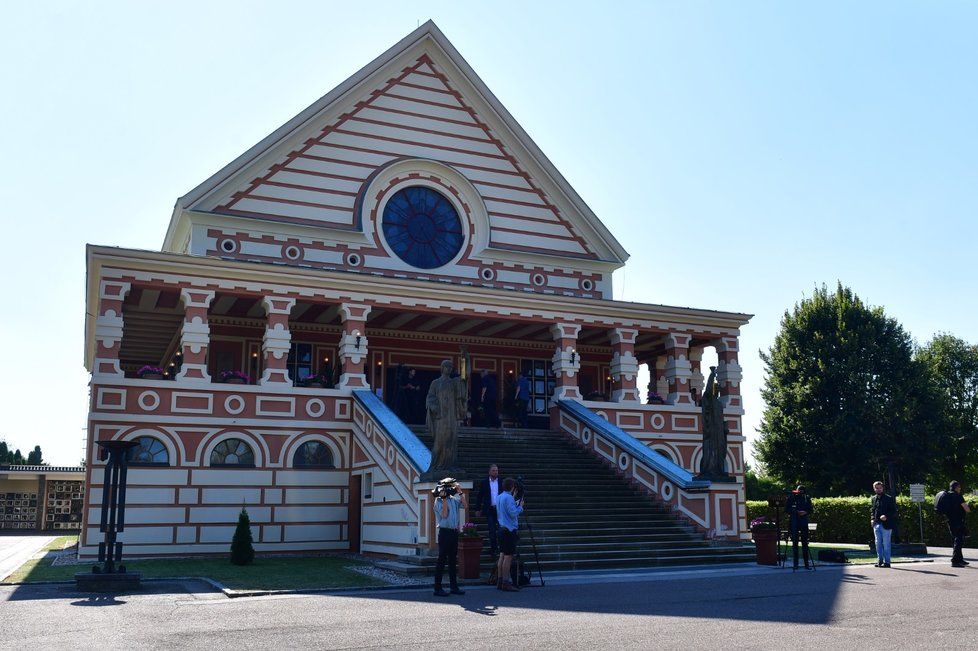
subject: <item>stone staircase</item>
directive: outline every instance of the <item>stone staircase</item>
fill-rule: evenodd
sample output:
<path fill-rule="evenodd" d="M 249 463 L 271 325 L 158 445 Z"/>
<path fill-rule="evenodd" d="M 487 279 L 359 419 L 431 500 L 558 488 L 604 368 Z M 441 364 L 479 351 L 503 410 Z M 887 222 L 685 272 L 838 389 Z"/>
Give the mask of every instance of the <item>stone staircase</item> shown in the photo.
<path fill-rule="evenodd" d="M 521 521 L 520 553 L 536 572 L 528 524 L 532 526 L 541 568 L 544 573 L 557 570 L 581 570 L 745 562 L 754 560 L 754 552 L 738 543 L 717 543 L 708 541 L 689 524 L 626 483 L 609 468 L 556 432 L 532 430 L 464 428 L 459 436 L 459 464 L 477 485 L 493 462 L 500 467 L 500 478 L 523 476 L 526 493 L 526 508 Z M 413 567 L 416 573 L 429 573 L 435 560 L 429 557 L 406 557 L 396 565 Z M 486 574 L 493 563 L 486 544 L 481 561 Z M 415 431 L 429 448 L 433 442 L 424 432 Z M 487 535 L 484 519 L 475 518 L 481 533 Z"/>

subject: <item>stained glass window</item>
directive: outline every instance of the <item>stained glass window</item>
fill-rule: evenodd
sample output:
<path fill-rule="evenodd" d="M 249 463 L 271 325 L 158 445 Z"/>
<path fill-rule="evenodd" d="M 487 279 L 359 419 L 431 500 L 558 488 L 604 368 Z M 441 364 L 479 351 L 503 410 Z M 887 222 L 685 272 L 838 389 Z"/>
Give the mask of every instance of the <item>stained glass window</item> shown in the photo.
<path fill-rule="evenodd" d="M 293 466 L 297 468 L 334 468 L 332 455 L 327 445 L 319 441 L 309 441 L 304 443 L 296 450 L 293 460 Z"/>
<path fill-rule="evenodd" d="M 383 233 L 392 251 L 405 262 L 417 268 L 431 269 L 443 266 L 455 258 L 462 247 L 464 240 L 461 220 L 451 202 L 435 190 L 422 186 L 414 186 L 399 190 L 389 200 L 384 210 L 382 222 Z"/>
<path fill-rule="evenodd" d="M 169 465 L 169 458 L 167 449 L 158 439 L 148 436 L 143 436 L 135 439 L 139 445 L 129 450 L 127 460 L 130 465 Z"/>
<path fill-rule="evenodd" d="M 210 466 L 235 466 L 254 467 L 255 464 L 253 451 L 249 445 L 240 439 L 233 438 L 231 439 L 226 439 L 217 444 L 213 450 L 210 457 Z"/>

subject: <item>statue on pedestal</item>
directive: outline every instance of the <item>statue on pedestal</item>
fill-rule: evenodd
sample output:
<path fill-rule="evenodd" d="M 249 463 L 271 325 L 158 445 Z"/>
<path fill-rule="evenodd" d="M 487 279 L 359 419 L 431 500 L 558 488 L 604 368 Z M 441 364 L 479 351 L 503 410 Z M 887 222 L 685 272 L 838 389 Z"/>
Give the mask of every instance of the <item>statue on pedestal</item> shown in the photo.
<path fill-rule="evenodd" d="M 458 478 L 464 478 L 464 471 L 457 467 L 457 444 L 459 424 L 466 416 L 468 397 L 466 381 L 460 377 L 452 377 L 454 367 L 451 360 L 446 360 L 441 363 L 441 376 L 431 383 L 426 400 L 426 426 L 434 441 L 431 466 L 422 478 L 433 477 L 439 478 L 449 475 Z"/>
<path fill-rule="evenodd" d="M 719 387 L 715 382 L 716 367 L 710 367 L 710 375 L 700 401 L 702 420 L 703 441 L 700 471 L 696 478 L 722 482 L 734 481 L 733 477 L 727 473 L 725 466 L 726 462 L 729 430 L 725 422 Z"/>

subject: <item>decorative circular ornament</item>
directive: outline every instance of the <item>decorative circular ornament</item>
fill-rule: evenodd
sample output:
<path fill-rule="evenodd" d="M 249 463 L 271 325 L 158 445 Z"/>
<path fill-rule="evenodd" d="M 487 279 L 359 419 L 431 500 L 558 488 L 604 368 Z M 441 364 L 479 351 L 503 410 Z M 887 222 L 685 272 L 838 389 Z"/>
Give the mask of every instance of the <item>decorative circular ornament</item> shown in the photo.
<path fill-rule="evenodd" d="M 665 420 L 662 414 L 653 414 L 651 418 L 651 424 L 653 429 L 660 430 L 664 428 L 665 424 Z"/>
<path fill-rule="evenodd" d="M 313 398 L 307 402 L 305 408 L 307 415 L 313 418 L 320 418 L 325 412 L 325 404 L 322 400 Z"/>
<path fill-rule="evenodd" d="M 283 253 L 284 257 L 292 261 L 299 260 L 302 254 L 302 251 L 299 246 L 293 245 L 289 245 L 283 248 Z"/>
<path fill-rule="evenodd" d="M 401 260 L 416 268 L 431 269 L 441 267 L 452 261 L 461 250 L 464 242 L 462 223 L 457 212 L 451 202 L 438 192 L 425 186 L 412 186 L 397 191 L 385 205 L 382 221 L 382 231 L 389 247 Z"/>
<path fill-rule="evenodd" d="M 387 452 L 387 460 L 389 465 L 393 466 L 396 458 L 396 451 L 393 445 L 389 445 Z"/>
<path fill-rule="evenodd" d="M 347 266 L 356 267 L 360 266 L 362 260 L 359 254 L 355 253 L 347 253 L 344 259 Z"/>
<path fill-rule="evenodd" d="M 480 274 L 481 278 L 485 281 L 491 281 L 495 280 L 496 276 L 495 270 L 489 267 L 485 267 L 480 270 Z"/>
<path fill-rule="evenodd" d="M 237 249 L 237 244 L 235 240 L 229 239 L 225 239 L 221 241 L 220 247 L 222 251 L 226 253 L 234 253 Z"/>
<path fill-rule="evenodd" d="M 664 500 L 668 501 L 672 499 L 674 495 L 674 489 L 672 483 L 665 481 L 661 484 L 660 491 L 661 496 Z"/>
<path fill-rule="evenodd" d="M 532 275 L 531 281 L 533 285 L 540 287 L 544 286 L 546 284 L 547 280 L 545 275 L 538 273 Z"/>
<path fill-rule="evenodd" d="M 240 395 L 230 395 L 225 399 L 224 406 L 227 412 L 232 415 L 238 415 L 245 409 L 245 401 Z"/>
<path fill-rule="evenodd" d="M 585 427 L 582 432 L 581 439 L 584 444 L 589 444 L 592 437 L 592 433 L 590 429 Z"/>
<path fill-rule="evenodd" d="M 629 457 L 627 453 L 621 452 L 618 458 L 618 465 L 621 470 L 627 470 L 629 463 Z"/>
<path fill-rule="evenodd" d="M 583 279 L 581 282 L 581 287 L 584 291 L 589 292 L 593 290 L 594 286 L 593 281 L 589 279 Z"/>
<path fill-rule="evenodd" d="M 151 412 L 157 409 L 160 403 L 160 397 L 155 391 L 146 391 L 139 395 L 138 402 L 140 407 L 145 411 Z"/>

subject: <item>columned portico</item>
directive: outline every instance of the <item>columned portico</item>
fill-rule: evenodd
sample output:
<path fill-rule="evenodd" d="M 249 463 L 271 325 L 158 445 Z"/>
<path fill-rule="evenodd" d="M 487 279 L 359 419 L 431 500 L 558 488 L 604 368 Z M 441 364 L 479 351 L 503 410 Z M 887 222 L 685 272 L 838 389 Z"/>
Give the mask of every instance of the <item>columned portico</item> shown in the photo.
<path fill-rule="evenodd" d="M 668 385 L 667 404 L 693 404 L 689 389 L 690 385 L 691 369 L 689 358 L 689 344 L 692 336 L 686 334 L 670 333 L 665 337 L 665 350 L 666 358 L 665 375 Z"/>
<path fill-rule="evenodd" d="M 215 296 L 213 291 L 182 288 L 180 293 L 181 301 L 184 307 L 184 318 L 181 328 L 181 338 L 180 349 L 182 353 L 182 365 L 176 379 L 184 382 L 207 383 L 211 381 L 207 366 L 210 332 L 208 320 L 208 310 Z"/>
<path fill-rule="evenodd" d="M 640 401 L 637 383 L 638 361 L 634 354 L 635 341 L 638 335 L 638 330 L 621 328 L 614 328 L 609 335 L 613 349 L 613 356 L 610 367 L 610 372 L 615 384 L 611 398 L 612 402 L 629 402 L 636 403 Z"/>
<path fill-rule="evenodd" d="M 360 304 L 350 304 L 344 303 L 340 307 L 341 326 L 342 330 L 338 350 L 339 357 L 341 364 L 341 373 L 338 388 L 343 389 L 369 389 L 369 383 L 365 373 L 365 361 L 367 357 L 368 343 L 366 335 L 366 326 L 367 318 L 371 311 L 371 306 Z"/>
<path fill-rule="evenodd" d="M 265 310 L 267 317 L 266 327 L 262 342 L 263 366 L 264 370 L 260 384 L 265 385 L 277 385 L 292 386 L 292 381 L 289 376 L 287 365 L 291 343 L 291 334 L 289 330 L 289 319 L 291 311 L 295 304 L 295 299 L 284 297 L 265 295 L 262 299 L 262 305 Z"/>

